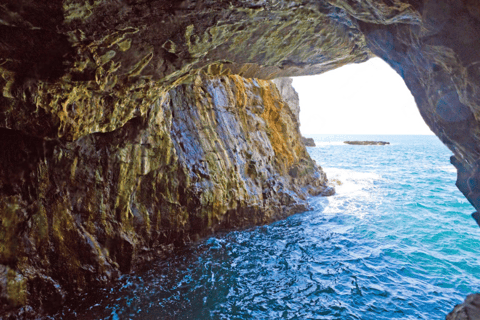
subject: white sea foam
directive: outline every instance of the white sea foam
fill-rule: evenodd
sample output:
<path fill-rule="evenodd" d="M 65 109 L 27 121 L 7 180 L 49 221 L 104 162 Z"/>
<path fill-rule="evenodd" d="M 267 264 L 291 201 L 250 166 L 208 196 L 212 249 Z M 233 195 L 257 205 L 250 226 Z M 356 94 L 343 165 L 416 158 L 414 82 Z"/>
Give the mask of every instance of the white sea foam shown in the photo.
<path fill-rule="evenodd" d="M 448 165 L 446 166 L 439 166 L 438 169 L 442 170 L 442 171 L 455 173 L 457 172 L 456 168 L 452 165 Z"/>
<path fill-rule="evenodd" d="M 335 184 L 338 191 L 345 192 L 350 192 L 363 190 L 367 189 L 372 186 L 374 182 L 382 179 L 382 176 L 376 173 L 372 172 L 360 172 L 352 170 L 347 169 L 333 168 L 323 168 L 326 173 L 329 180 Z M 338 185 L 338 181 L 340 184 Z"/>
<path fill-rule="evenodd" d="M 382 176 L 373 172 L 360 172 L 348 169 L 332 168 L 324 168 L 324 169 L 331 184 L 335 186 L 336 191 L 336 195 L 330 199 L 326 211 L 331 213 L 340 212 L 347 212 L 362 217 L 372 211 L 367 208 L 371 205 L 375 204 L 377 196 L 375 190 L 375 182 L 382 180 Z"/>

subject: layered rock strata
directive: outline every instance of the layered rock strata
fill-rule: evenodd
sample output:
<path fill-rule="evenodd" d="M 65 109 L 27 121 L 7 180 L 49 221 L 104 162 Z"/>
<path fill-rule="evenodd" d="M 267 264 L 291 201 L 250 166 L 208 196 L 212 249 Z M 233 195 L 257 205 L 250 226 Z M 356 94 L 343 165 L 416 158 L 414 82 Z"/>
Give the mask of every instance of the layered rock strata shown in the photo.
<path fill-rule="evenodd" d="M 300 122 L 300 103 L 298 94 L 293 86 L 293 78 L 277 78 L 272 80 L 272 81 L 276 86 L 280 93 L 284 101 L 287 103 L 298 122 Z M 313 138 L 306 138 L 302 136 L 301 139 L 302 142 L 305 146 L 314 147 L 316 146 Z"/>
<path fill-rule="evenodd" d="M 431 129 L 454 154 L 451 160 L 458 172 L 457 185 L 476 210 L 480 210 L 480 7 L 476 0 L 390 0 L 369 1 L 347 0 L 234 0 L 230 1 L 198 0 L 169 1 L 165 0 L 143 1 L 72 0 L 46 1 L 6 0 L 0 6 L 0 115 L 2 171 L 0 208 L 2 225 L 0 258 L 2 281 L 2 301 L 15 305 L 25 305 L 27 297 L 22 292 L 33 294 L 42 288 L 52 288 L 50 301 L 58 301 L 57 282 L 41 276 L 31 285 L 27 273 L 50 268 L 48 262 L 59 256 L 69 239 L 79 238 L 89 244 L 83 251 L 102 252 L 86 233 L 76 231 L 77 220 L 52 218 L 63 216 L 65 207 L 83 208 L 79 215 L 94 227 L 83 226 L 86 232 L 104 222 L 88 218 L 95 208 L 106 206 L 106 198 L 78 197 L 72 200 L 64 193 L 75 184 L 82 191 L 95 180 L 95 188 L 87 188 L 90 195 L 98 188 L 110 185 L 106 190 L 114 208 L 126 208 L 131 204 L 122 200 L 129 191 L 147 187 L 136 181 L 117 181 L 133 169 L 148 172 L 147 163 L 154 167 L 161 164 L 149 158 L 151 143 L 140 139 L 151 121 L 152 107 L 171 96 L 170 90 L 195 81 L 199 72 L 220 76 L 237 74 L 247 78 L 273 79 L 281 77 L 316 74 L 350 63 L 365 61 L 373 55 L 380 57 L 399 73 L 414 96 L 422 116 Z M 154 178 L 164 182 L 165 190 L 179 190 L 180 181 L 191 181 L 186 171 L 171 172 L 169 161 Z M 55 226 L 47 229 L 38 228 L 38 246 L 32 246 L 22 235 L 22 230 L 43 224 Z M 69 277 L 80 283 L 87 283 L 82 263 L 76 266 Z M 115 214 L 118 221 L 137 221 L 136 209 L 125 215 L 121 209 Z M 158 149 L 162 159 L 172 159 L 173 148 L 162 144 Z M 112 242 L 126 253 L 132 246 L 120 236 Z M 172 225 L 188 225 L 181 209 Z M 154 134 L 163 144 L 174 140 L 160 134 Z M 100 165 L 108 165 L 108 170 L 93 174 Z M 46 236 L 59 239 L 55 244 L 43 240 Z M 133 147 L 116 155 L 117 149 L 128 145 Z M 81 172 L 91 172 L 83 179 L 75 180 Z M 31 199 L 57 199 L 39 201 L 34 206 Z M 136 148 L 130 138 L 142 142 Z M 76 254 L 71 254 L 71 261 L 76 263 Z M 176 202 L 166 195 L 174 208 Z M 480 213 L 475 216 L 480 225 Z M 201 142 L 215 137 L 210 135 Z"/>
<path fill-rule="evenodd" d="M 300 103 L 299 96 L 293 86 L 293 78 L 277 78 L 272 80 L 272 81 L 276 86 L 280 93 L 283 99 L 288 105 L 298 121 L 300 121 Z"/>
<path fill-rule="evenodd" d="M 352 145 L 386 145 L 390 144 L 389 142 L 381 141 L 344 141 L 345 144 Z"/>
<path fill-rule="evenodd" d="M 169 246 L 194 240 L 218 230 L 263 224 L 307 209 L 306 196 L 332 192 L 326 185 L 326 176 L 310 158 L 300 140 L 299 125 L 288 104 L 284 102 L 274 84 L 268 81 L 231 76 L 215 77 L 199 74 L 192 83 L 178 86 L 150 105 L 147 112 L 130 120 L 114 132 L 90 134 L 73 142 L 47 141 L 31 137 L 17 131 L 3 129 L 0 144 L 0 206 L 2 214 L 0 264 L 2 310 L 29 305 L 35 310 L 54 311 L 68 296 L 107 282 L 121 273 L 128 272 L 137 265 L 169 250 Z"/>

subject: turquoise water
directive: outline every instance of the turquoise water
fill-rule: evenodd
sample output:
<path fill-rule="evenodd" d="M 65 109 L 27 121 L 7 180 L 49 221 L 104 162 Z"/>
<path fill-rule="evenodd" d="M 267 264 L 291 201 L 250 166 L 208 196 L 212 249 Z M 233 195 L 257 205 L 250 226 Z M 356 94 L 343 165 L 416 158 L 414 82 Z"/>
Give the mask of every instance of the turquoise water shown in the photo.
<path fill-rule="evenodd" d="M 317 146 L 308 151 L 336 185 L 337 195 L 327 198 L 316 197 L 311 199 L 312 210 L 269 225 L 215 236 L 177 252 L 170 259 L 156 261 L 145 271 L 123 277 L 116 286 L 87 297 L 76 310 L 63 310 L 64 317 L 82 319 L 387 319 L 441 319 L 469 294 L 480 291 L 480 229 L 469 215 L 475 210 L 455 187 L 455 170 L 449 162 L 450 152 L 435 136 L 336 136 L 316 135 Z M 345 140 L 384 140 L 392 143 L 386 146 L 352 146 L 341 144 Z"/>

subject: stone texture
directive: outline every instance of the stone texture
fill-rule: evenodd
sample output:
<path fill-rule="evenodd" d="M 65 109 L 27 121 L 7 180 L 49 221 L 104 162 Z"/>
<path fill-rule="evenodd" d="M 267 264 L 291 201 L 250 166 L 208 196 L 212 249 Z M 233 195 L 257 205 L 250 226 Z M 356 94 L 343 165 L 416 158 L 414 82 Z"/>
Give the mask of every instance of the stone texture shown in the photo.
<path fill-rule="evenodd" d="M 70 296 L 99 285 L 104 285 L 119 274 L 131 271 L 135 266 L 169 251 L 172 245 L 180 245 L 219 230 L 264 224 L 307 209 L 306 196 L 332 193 L 326 182 L 326 176 L 309 157 L 300 139 L 298 122 L 272 82 L 239 77 L 198 75 L 191 84 L 180 85 L 155 101 L 144 116 L 138 116 L 113 132 L 92 134 L 71 142 L 46 142 L 19 132 L 2 129 L 0 164 L 0 207 L 2 214 L 0 258 L 0 296 L 3 311 L 29 305 L 38 311 L 53 312 Z"/>
<path fill-rule="evenodd" d="M 266 79 L 321 73 L 349 63 L 361 62 L 376 54 L 400 74 L 414 96 L 421 114 L 431 129 L 453 152 L 452 162 L 458 170 L 457 186 L 476 209 L 480 210 L 480 6 L 476 0 L 293 0 L 174 1 L 166 0 L 143 1 L 71 0 L 48 1 L 4 0 L 0 6 L 0 156 L 2 160 L 0 186 L 1 238 L 0 259 L 0 301 L 12 307 L 25 305 L 37 294 L 43 296 L 33 307 L 39 309 L 62 303 L 64 294 L 113 277 L 116 270 L 128 270 L 135 259 L 129 257 L 148 257 L 155 241 L 141 247 L 159 225 L 175 232 L 157 233 L 159 238 L 185 240 L 188 234 L 203 234 L 216 221 L 221 225 L 238 225 L 229 213 L 216 214 L 246 205 L 245 215 L 261 205 L 242 193 L 213 192 L 212 185 L 226 191 L 231 186 L 215 170 L 225 170 L 229 175 L 241 172 L 239 162 L 257 161 L 248 173 L 264 175 L 269 165 L 287 180 L 302 177 L 303 168 L 285 173 L 286 168 L 302 157 L 296 143 L 280 142 L 287 139 L 274 110 L 257 119 L 268 94 L 256 105 L 228 127 L 240 126 L 253 132 L 265 125 L 271 145 L 258 154 L 275 153 L 276 157 L 259 166 L 259 158 L 241 152 L 243 158 L 236 161 L 220 136 L 229 134 L 227 130 L 215 133 L 209 128 L 216 125 L 215 110 L 228 95 L 207 96 L 209 86 L 196 85 L 199 73 L 206 73 L 240 88 L 230 75 Z M 189 109 L 197 100 L 188 95 L 187 86 L 201 87 L 206 96 L 197 101 L 216 101 L 211 109 Z M 184 106 L 178 109 L 178 132 L 161 123 L 175 118 L 175 100 Z M 197 185 L 196 203 L 184 202 L 185 187 Z M 238 135 L 238 150 L 250 149 L 253 140 L 266 142 L 265 137 L 245 140 Z M 195 155 L 195 165 L 180 157 L 182 147 Z M 191 215 L 188 206 L 201 207 L 200 203 L 211 207 Z M 254 223 L 266 221 L 274 214 L 266 212 L 265 219 L 255 213 Z M 258 190 L 246 182 L 234 190 Z M 199 219 L 202 230 L 185 232 L 198 223 L 191 216 Z M 158 220 L 149 220 L 140 212 L 151 212 Z M 277 202 L 279 206 L 289 202 L 287 195 Z M 221 199 L 219 208 L 212 204 L 218 195 Z M 243 83 L 256 91 L 252 80 Z M 68 265 L 53 264 L 56 258 Z M 217 169 L 206 172 L 207 165 Z M 113 211 L 104 216 L 105 208 Z"/>
<path fill-rule="evenodd" d="M 292 111 L 298 121 L 299 121 L 300 109 L 299 97 L 292 84 L 294 80 L 291 78 L 278 78 L 271 80 L 276 86 L 280 93 L 283 99 L 288 105 Z"/>
<path fill-rule="evenodd" d="M 473 294 L 468 296 L 462 304 L 456 306 L 452 312 L 447 315 L 446 320 L 480 320 L 480 294 Z"/>
<path fill-rule="evenodd" d="M 0 75 L 0 82 L 3 92 L 0 102 L 0 127 L 26 131 L 38 137 L 59 138 L 72 141 L 90 133 L 112 131 L 122 126 L 129 120 L 146 112 L 153 101 L 178 83 L 191 81 L 198 69 L 217 75 L 232 73 L 248 77 L 271 79 L 277 77 L 319 73 L 347 63 L 364 61 L 370 57 L 363 34 L 355 27 L 351 17 L 345 14 L 335 14 L 340 9 L 312 0 L 305 4 L 285 1 L 177 1 L 164 0 L 148 1 L 66 0 L 44 4 L 27 1 L 8 0 L 0 14 Z"/>
<path fill-rule="evenodd" d="M 316 146 L 315 142 L 313 138 L 307 138 L 303 137 L 301 138 L 304 145 L 310 147 L 316 147 Z"/>

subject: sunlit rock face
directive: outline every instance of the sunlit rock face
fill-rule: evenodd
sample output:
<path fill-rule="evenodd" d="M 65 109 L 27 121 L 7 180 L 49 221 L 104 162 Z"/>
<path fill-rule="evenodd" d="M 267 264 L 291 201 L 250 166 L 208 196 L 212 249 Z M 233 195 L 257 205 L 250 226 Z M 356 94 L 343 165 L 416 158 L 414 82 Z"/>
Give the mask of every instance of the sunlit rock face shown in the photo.
<path fill-rule="evenodd" d="M 108 282 L 119 274 L 131 271 L 137 265 L 168 252 L 174 246 L 194 240 L 218 230 L 264 224 L 307 209 L 306 197 L 331 192 L 324 173 L 310 158 L 300 140 L 298 121 L 274 84 L 267 80 L 246 79 L 236 75 L 224 76 L 197 75 L 192 83 L 179 85 L 154 101 L 147 112 L 130 120 L 120 128 L 111 132 L 90 134 L 71 142 L 47 141 L 17 131 L 1 129 L 0 179 L 2 223 L 0 230 L 2 237 L 0 270 L 3 311 L 28 304 L 36 310 L 53 312 L 71 295 Z"/>
<path fill-rule="evenodd" d="M 300 108 L 299 95 L 295 90 L 292 84 L 294 79 L 288 78 L 277 78 L 272 80 L 272 81 L 276 86 L 280 93 L 283 99 L 288 105 L 298 121 L 299 121 L 300 117 Z"/>
<path fill-rule="evenodd" d="M 480 132 L 479 128 L 480 106 L 480 6 L 476 0 L 381 0 L 377 1 L 325 0 L 141 1 L 72 0 L 54 1 L 6 0 L 0 7 L 0 179 L 1 244 L 0 253 L 0 301 L 4 309 L 29 305 L 36 310 L 51 310 L 67 298 L 66 293 L 78 292 L 94 284 L 105 283 L 119 272 L 168 248 L 168 244 L 204 235 L 220 228 L 267 222 L 300 209 L 305 193 L 321 193 L 323 177 L 300 146 L 297 125 L 271 83 L 243 78 L 269 79 L 321 73 L 349 63 L 362 62 L 375 55 L 385 60 L 405 79 L 427 124 L 454 153 L 452 162 L 458 169 L 457 185 L 478 211 L 480 207 Z M 313 184 L 309 192 L 300 188 Z"/>

